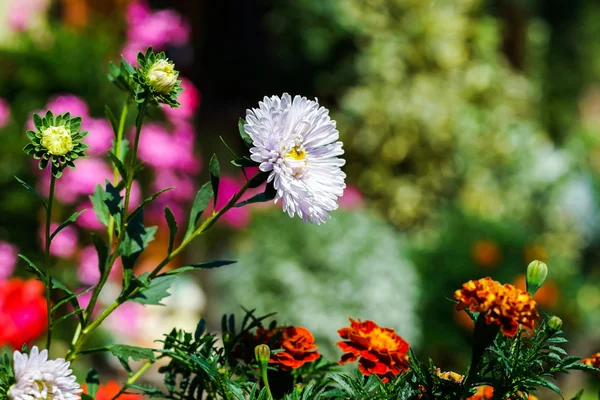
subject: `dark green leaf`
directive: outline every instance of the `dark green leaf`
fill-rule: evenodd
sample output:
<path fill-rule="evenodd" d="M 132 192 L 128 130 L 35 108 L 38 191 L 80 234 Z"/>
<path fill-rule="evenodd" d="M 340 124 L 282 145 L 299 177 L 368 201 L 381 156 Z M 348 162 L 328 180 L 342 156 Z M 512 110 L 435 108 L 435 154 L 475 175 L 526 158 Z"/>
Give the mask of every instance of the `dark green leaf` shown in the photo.
<path fill-rule="evenodd" d="M 14 176 L 16 180 L 30 192 L 34 194 L 40 201 L 46 210 L 47 212 L 47 204 L 45 199 L 35 191 L 35 189 L 25 182 L 16 176 Z"/>
<path fill-rule="evenodd" d="M 217 261 L 205 262 L 193 264 L 175 269 L 161 274 L 161 276 L 176 275 L 192 270 L 217 268 L 223 266 L 230 265 L 236 263 L 236 261 L 224 260 L 219 260 Z"/>
<path fill-rule="evenodd" d="M 167 191 L 172 190 L 172 188 L 166 188 L 156 193 L 142 201 L 131 213 L 127 218 L 127 222 L 129 222 L 133 217 L 134 219 L 135 215 L 143 209 L 145 205 L 153 201 L 161 194 Z"/>
<path fill-rule="evenodd" d="M 108 247 L 101 238 L 94 234 L 91 234 L 93 243 L 98 255 L 99 265 L 100 276 L 102 276 L 107 268 L 108 268 L 107 263 L 109 255 L 109 251 Z"/>
<path fill-rule="evenodd" d="M 210 160 L 209 165 L 209 170 L 210 178 L 214 196 L 213 197 L 213 204 L 215 211 L 217 202 L 219 185 L 220 175 L 220 168 L 218 160 L 216 154 L 213 154 Z"/>
<path fill-rule="evenodd" d="M 98 219 L 103 225 L 108 226 L 110 218 L 110 214 L 109 210 L 107 206 L 104 202 L 105 193 L 101 185 L 99 183 L 95 189 L 93 194 L 89 197 L 92 203 L 94 211 Z"/>
<path fill-rule="evenodd" d="M 125 181 L 129 180 L 128 179 L 128 175 L 127 170 L 125 166 L 119 157 L 112 152 L 110 150 L 108 153 L 109 157 L 113 163 L 114 165 L 118 170 L 122 179 Z"/>
<path fill-rule="evenodd" d="M 153 349 L 118 344 L 106 346 L 105 350 L 109 351 L 115 356 L 126 360 L 130 359 L 134 361 L 149 360 L 154 362 L 156 359 Z"/>
<path fill-rule="evenodd" d="M 112 111 L 108 105 L 105 105 L 105 114 L 116 136 L 118 134 L 119 126 L 118 120 L 116 118 Z"/>
<path fill-rule="evenodd" d="M 254 176 L 250 179 L 249 186 L 249 188 L 255 188 L 260 186 L 265 182 L 266 182 L 270 174 L 270 172 L 260 172 Z"/>
<path fill-rule="evenodd" d="M 205 183 L 200 189 L 197 193 L 192 208 L 189 221 L 187 230 L 185 236 L 186 239 L 194 232 L 196 225 L 203 212 L 206 208 L 213 194 L 211 183 Z"/>
<path fill-rule="evenodd" d="M 225 146 L 228 151 L 229 151 L 231 155 L 234 159 L 238 159 L 239 158 L 236 154 L 225 141 L 223 137 L 221 136 L 219 136 L 219 137 L 221 141 Z"/>
<path fill-rule="evenodd" d="M 120 253 L 123 261 L 123 267 L 128 270 L 132 269 L 138 257 L 154 238 L 157 228 L 156 226 L 152 227 L 145 227 L 143 223 L 144 214 L 143 210 L 135 215 L 128 224 L 126 229 L 125 236 L 119 248 Z"/>
<path fill-rule="evenodd" d="M 17 255 L 22 259 L 28 264 L 30 268 L 30 272 L 31 272 L 38 276 L 41 280 L 45 282 L 45 273 L 41 271 L 38 267 L 25 256 L 21 254 Z"/>
<path fill-rule="evenodd" d="M 170 236 L 169 237 L 168 254 L 170 255 L 172 252 L 178 228 L 177 222 L 173 213 L 169 207 L 165 207 L 164 212 L 165 216 L 169 229 Z"/>
<path fill-rule="evenodd" d="M 238 127 L 239 133 L 241 137 L 244 142 L 249 148 L 253 146 L 253 142 L 249 135 L 245 132 L 244 128 L 245 120 L 241 118 L 240 118 L 238 122 Z"/>
<path fill-rule="evenodd" d="M 76 222 L 77 218 L 84 212 L 88 210 L 87 209 L 83 209 L 72 214 L 69 218 L 56 228 L 56 229 L 50 236 L 50 241 L 52 241 L 55 236 L 62 230 L 68 226 Z"/>

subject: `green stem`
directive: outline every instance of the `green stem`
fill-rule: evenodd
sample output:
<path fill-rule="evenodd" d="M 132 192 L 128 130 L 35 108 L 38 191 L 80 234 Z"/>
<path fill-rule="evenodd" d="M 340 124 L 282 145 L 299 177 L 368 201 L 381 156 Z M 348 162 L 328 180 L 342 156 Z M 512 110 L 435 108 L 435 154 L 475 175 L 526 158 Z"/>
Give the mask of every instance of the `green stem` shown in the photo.
<path fill-rule="evenodd" d="M 122 387 L 118 393 L 111 400 L 115 400 L 120 396 L 125 393 L 125 392 L 129 386 L 133 384 L 152 366 L 153 362 L 149 361 L 148 361 L 133 375 L 132 375 Z"/>
<path fill-rule="evenodd" d="M 267 369 L 266 365 L 261 363 L 260 367 L 261 373 L 261 377 L 263 381 L 264 387 L 266 388 L 269 398 L 269 399 L 273 400 L 273 396 L 270 387 L 268 379 Z"/>
<path fill-rule="evenodd" d="M 193 240 L 193 239 L 207 231 L 225 212 L 234 206 L 248 189 L 251 179 L 245 183 L 245 184 L 230 201 L 230 202 L 217 212 L 215 212 L 208 218 L 186 239 L 174 250 L 164 258 L 158 266 L 154 269 L 150 275 L 150 279 L 155 278 L 166 265 L 180 254 Z M 66 360 L 71 361 L 81 355 L 79 351 L 91 333 L 116 309 L 122 304 L 128 300 L 141 289 L 136 288 L 127 293 L 123 293 L 91 323 L 84 328 L 67 355 Z M 116 250 L 113 255 L 117 254 Z"/>
<path fill-rule="evenodd" d="M 51 237 L 50 230 L 51 224 L 53 203 L 56 179 L 53 173 L 51 176 L 50 187 L 48 201 L 48 207 L 46 215 L 45 238 L 45 249 L 46 271 L 46 278 L 45 287 L 47 310 L 47 336 L 46 349 L 50 351 L 52 336 L 52 332 L 51 289 L 50 266 L 50 253 Z"/>
<path fill-rule="evenodd" d="M 125 101 L 122 110 L 120 117 L 116 140 L 115 144 L 114 153 L 119 159 L 121 155 L 121 148 L 126 118 L 128 112 L 128 108 L 127 101 Z M 111 217 L 109 222 L 108 231 L 108 241 L 110 247 L 112 244 L 114 232 L 114 218 Z M 119 176 L 120 176 L 118 168 L 115 165 L 113 175 L 114 175 L 113 182 L 115 187 L 119 184 Z M 109 268 L 113 266 L 107 266 Z"/>

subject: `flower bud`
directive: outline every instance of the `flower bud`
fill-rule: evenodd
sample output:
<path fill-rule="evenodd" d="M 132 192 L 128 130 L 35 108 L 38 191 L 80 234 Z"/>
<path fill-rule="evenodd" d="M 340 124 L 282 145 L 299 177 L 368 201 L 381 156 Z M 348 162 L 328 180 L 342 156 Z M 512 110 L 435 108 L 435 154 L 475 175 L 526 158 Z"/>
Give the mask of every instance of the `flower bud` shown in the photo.
<path fill-rule="evenodd" d="M 73 150 L 74 147 L 70 131 L 64 126 L 52 126 L 42 130 L 41 145 L 48 150 L 49 154 L 60 156 L 64 155 Z"/>
<path fill-rule="evenodd" d="M 531 262 L 527 268 L 527 276 L 526 280 L 527 286 L 527 291 L 533 296 L 537 291 L 544 283 L 547 277 L 548 273 L 548 269 L 547 265 L 543 261 L 536 260 Z"/>
<path fill-rule="evenodd" d="M 547 323 L 549 328 L 553 331 L 557 331 L 561 329 L 563 323 L 562 319 L 557 316 L 554 316 L 550 318 Z"/>
<path fill-rule="evenodd" d="M 266 364 L 269 362 L 271 353 L 269 346 L 265 344 L 260 344 L 255 347 L 255 357 L 258 362 L 262 364 Z"/>
<path fill-rule="evenodd" d="M 174 64 L 166 60 L 162 59 L 155 62 L 149 69 L 147 75 L 148 83 L 158 92 L 165 95 L 169 94 L 175 87 L 177 83 L 178 72 L 174 70 Z"/>

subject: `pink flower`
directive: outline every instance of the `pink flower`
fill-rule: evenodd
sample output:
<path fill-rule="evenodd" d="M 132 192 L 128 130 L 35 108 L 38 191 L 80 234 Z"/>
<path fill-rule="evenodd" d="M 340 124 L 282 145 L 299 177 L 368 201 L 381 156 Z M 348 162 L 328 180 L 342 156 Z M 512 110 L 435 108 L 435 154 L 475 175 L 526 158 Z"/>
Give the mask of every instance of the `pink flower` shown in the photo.
<path fill-rule="evenodd" d="M 0 281 L 4 280 L 11 276 L 17 263 L 18 251 L 17 247 L 10 243 L 2 241 L 0 241 Z"/>
<path fill-rule="evenodd" d="M 169 169 L 177 169 L 191 173 L 195 173 L 199 171 L 201 166 L 199 158 L 195 156 L 193 146 L 185 139 L 181 141 L 177 134 L 171 134 L 160 125 L 156 124 L 147 124 L 142 131 L 142 139 L 139 146 L 138 157 L 143 161 L 158 169 L 166 168 Z"/>
<path fill-rule="evenodd" d="M 83 228 L 94 230 L 99 230 L 104 228 L 104 226 L 98 219 L 93 209 L 93 204 L 89 200 L 84 203 L 79 207 L 78 206 L 77 210 L 87 209 L 77 218 L 76 224 Z"/>
<path fill-rule="evenodd" d="M 77 249 L 78 234 L 76 229 L 72 226 L 68 226 L 59 232 L 52 240 L 50 247 L 50 254 L 60 258 L 68 258 L 74 255 L 74 254 Z M 43 224 L 40 228 L 39 233 L 42 245 L 45 249 L 45 227 Z M 50 229 L 50 233 L 54 232 L 59 225 L 58 223 L 52 223 Z"/>
<path fill-rule="evenodd" d="M 138 303 L 132 302 L 126 302 L 116 309 L 104 322 L 106 328 L 113 332 L 123 336 L 132 337 L 139 335 L 142 315 L 144 310 L 144 306 Z"/>
<path fill-rule="evenodd" d="M 89 145 L 89 147 L 86 152 L 89 155 L 104 155 L 112 148 L 112 144 L 114 137 L 114 133 L 110 124 L 106 119 L 89 118 L 84 119 L 82 125 L 82 129 L 89 132 L 87 136 L 82 140 Z"/>
<path fill-rule="evenodd" d="M 181 86 L 183 87 L 184 91 L 179 95 L 178 100 L 181 104 L 178 108 L 172 108 L 167 106 L 163 106 L 163 111 L 170 120 L 175 121 L 181 119 L 189 119 L 194 116 L 194 114 L 197 110 L 200 104 L 201 98 L 200 93 L 193 83 L 186 78 L 181 78 Z"/>
<path fill-rule="evenodd" d="M 66 204 L 72 204 L 81 196 L 88 196 L 92 194 L 97 184 L 103 185 L 107 179 L 112 183 L 113 177 L 113 172 L 104 160 L 93 158 L 82 158 L 77 160 L 77 164 L 75 169 L 68 168 L 64 170 L 63 176 L 57 181 L 55 195 L 58 200 Z M 49 189 L 49 179 L 43 179 L 44 188 L 43 192 L 47 193 Z"/>
<path fill-rule="evenodd" d="M 42 16 L 46 11 L 50 3 L 50 0 L 20 0 L 8 2 L 8 9 L 6 15 L 6 21 L 11 29 L 17 31 L 24 31 L 29 29 L 34 24 L 40 20 Z"/>
<path fill-rule="evenodd" d="M 172 198 L 181 201 L 185 201 L 189 200 L 195 196 L 197 189 L 195 182 L 195 179 L 185 174 L 178 174 L 175 170 L 159 169 L 156 173 L 152 187 L 155 192 L 169 187 L 173 189 L 162 194 L 160 198 Z"/>
<path fill-rule="evenodd" d="M 87 103 L 82 98 L 72 94 L 62 94 L 51 97 L 46 106 L 46 110 L 51 110 L 55 115 L 70 112 L 72 116 L 85 118 L 89 116 L 89 111 Z"/>
<path fill-rule="evenodd" d="M 217 209 L 224 207 L 239 190 L 243 186 L 241 180 L 225 176 L 221 176 L 217 204 Z M 237 229 L 241 229 L 248 225 L 250 221 L 250 209 L 246 207 L 239 208 L 233 208 L 228 211 L 219 219 L 231 227 Z"/>
<path fill-rule="evenodd" d="M 349 209 L 360 208 L 364 206 L 364 199 L 357 187 L 347 185 L 344 191 L 343 196 L 338 199 L 338 201 L 341 207 Z"/>
<path fill-rule="evenodd" d="M 81 283 L 88 285 L 92 285 L 97 284 L 100 278 L 99 261 L 96 249 L 92 246 L 87 246 L 81 252 L 79 258 L 79 267 L 77 271 L 77 274 Z M 117 263 L 111 270 L 110 276 L 114 278 L 120 274 L 120 263 Z"/>
<path fill-rule="evenodd" d="M 152 11 L 145 0 L 137 0 L 130 3 L 126 11 L 126 20 L 128 25 L 127 34 L 128 40 L 122 52 L 124 57 L 132 63 L 135 59 L 135 55 L 140 51 L 144 51 L 149 45 L 157 49 L 163 49 L 169 45 L 182 45 L 189 41 L 190 30 L 189 25 L 179 13 L 170 9 Z"/>
<path fill-rule="evenodd" d="M 5 99 L 1 98 L 0 99 L 0 128 L 6 125 L 8 122 L 10 118 L 10 108 L 9 104 Z"/>

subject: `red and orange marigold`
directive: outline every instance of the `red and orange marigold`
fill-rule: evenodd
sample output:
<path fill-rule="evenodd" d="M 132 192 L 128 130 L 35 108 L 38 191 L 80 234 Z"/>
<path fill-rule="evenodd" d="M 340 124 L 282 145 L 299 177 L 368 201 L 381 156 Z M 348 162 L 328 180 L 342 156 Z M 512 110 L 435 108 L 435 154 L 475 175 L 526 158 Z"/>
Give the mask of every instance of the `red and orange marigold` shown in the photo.
<path fill-rule="evenodd" d="M 408 370 L 408 356 L 409 344 L 392 329 L 379 327 L 375 322 L 367 320 L 363 322 L 354 320 L 350 318 L 351 326 L 338 330 L 339 335 L 345 340 L 336 344 L 345 353 L 338 364 L 342 364 L 358 360 L 359 368 L 364 375 L 378 375 L 385 382 L 397 375 Z"/>
<path fill-rule="evenodd" d="M 599 353 L 593 354 L 591 357 L 583 359 L 582 361 L 583 363 L 596 368 L 599 369 L 600 369 L 600 351 Z"/>
<path fill-rule="evenodd" d="M 493 399 L 493 395 L 494 389 L 492 386 L 482 386 L 477 388 L 477 393 L 474 395 L 468 398 L 467 400 L 491 400 Z M 537 400 L 537 398 L 536 397 L 532 395 L 528 395 L 528 400 Z M 522 397 L 511 397 L 510 400 L 515 400 Z"/>
<path fill-rule="evenodd" d="M 255 344 L 268 344 L 272 350 L 283 350 L 271 355 L 269 363 L 277 365 L 283 370 L 287 370 L 299 368 L 306 363 L 314 361 L 320 357 L 317 346 L 314 342 L 314 337 L 309 330 L 303 327 L 285 326 L 287 327 L 278 327 L 271 330 L 260 328 L 257 331 L 255 338 Z"/>
<path fill-rule="evenodd" d="M 459 310 L 468 309 L 473 312 L 478 312 L 485 316 L 486 323 L 500 325 L 502 332 L 506 335 L 511 337 L 515 335 L 518 329 L 519 324 L 532 329 L 535 321 L 540 317 L 536 309 L 536 303 L 532 298 L 530 294 L 519 289 L 509 284 L 502 285 L 488 277 L 482 279 L 465 283 L 462 288 L 454 293 L 454 297 L 458 302 L 455 309 Z"/>

